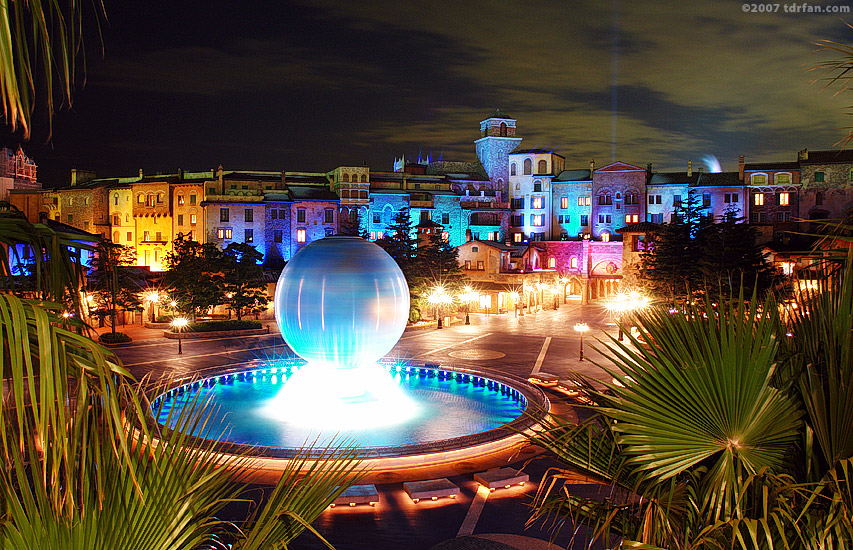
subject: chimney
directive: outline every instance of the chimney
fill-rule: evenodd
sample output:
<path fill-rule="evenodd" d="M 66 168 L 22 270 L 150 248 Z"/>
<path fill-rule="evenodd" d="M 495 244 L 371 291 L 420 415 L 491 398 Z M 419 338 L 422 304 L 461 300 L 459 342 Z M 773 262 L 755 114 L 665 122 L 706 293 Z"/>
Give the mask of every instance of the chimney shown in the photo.
<path fill-rule="evenodd" d="M 739 180 L 742 181 L 744 180 L 744 172 L 745 160 L 744 155 L 739 155 L 738 159 L 738 166 Z"/>
<path fill-rule="evenodd" d="M 692 169 L 692 161 L 690 160 L 688 160 L 687 167 L 687 177 L 692 177 L 693 172 Z"/>
<path fill-rule="evenodd" d="M 220 186 L 220 190 L 223 182 L 223 167 L 220 163 L 216 172 L 217 178 L 217 180 Z"/>
<path fill-rule="evenodd" d="M 798 152 L 798 161 L 804 161 L 808 160 L 808 149 L 802 149 L 802 150 Z"/>
<path fill-rule="evenodd" d="M 144 176 L 144 172 L 142 168 L 140 168 L 138 172 L 138 176 L 141 180 Z"/>

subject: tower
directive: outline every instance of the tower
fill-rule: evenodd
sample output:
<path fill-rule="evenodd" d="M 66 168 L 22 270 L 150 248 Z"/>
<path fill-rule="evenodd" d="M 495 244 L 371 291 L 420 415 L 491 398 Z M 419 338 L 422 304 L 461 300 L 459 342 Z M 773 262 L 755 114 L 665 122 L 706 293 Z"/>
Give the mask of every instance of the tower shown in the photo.
<path fill-rule="evenodd" d="M 475 141 L 477 155 L 495 189 L 501 192 L 501 201 L 509 201 L 508 160 L 509 153 L 518 147 L 522 139 L 516 136 L 516 120 L 497 109 L 493 115 L 480 123 L 480 129 L 481 137 Z"/>

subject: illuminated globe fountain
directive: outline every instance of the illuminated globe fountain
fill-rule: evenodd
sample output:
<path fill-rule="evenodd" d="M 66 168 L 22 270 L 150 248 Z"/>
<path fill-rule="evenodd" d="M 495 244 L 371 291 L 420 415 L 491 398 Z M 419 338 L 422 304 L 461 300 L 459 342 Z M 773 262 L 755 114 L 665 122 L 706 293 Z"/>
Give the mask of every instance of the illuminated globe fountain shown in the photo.
<path fill-rule="evenodd" d="M 409 312 L 409 291 L 404 275 L 393 259 L 379 246 L 357 237 L 327 237 L 303 248 L 284 268 L 278 281 L 274 303 L 276 319 L 284 340 L 307 364 L 292 376 L 268 407 L 269 415 L 293 419 L 302 425 L 343 430 L 399 423 L 417 414 L 418 406 L 403 393 L 399 385 L 377 361 L 389 353 L 404 332 Z"/>
<path fill-rule="evenodd" d="M 409 288 L 396 262 L 382 248 L 361 238 L 332 236 L 316 241 L 298 251 L 280 274 L 274 301 L 276 320 L 286 343 L 299 358 L 273 358 L 229 368 L 205 379 L 179 382 L 153 401 L 158 422 L 174 426 L 177 413 L 190 402 L 209 401 L 214 404 L 209 433 L 193 433 L 197 438 L 216 433 L 222 451 L 250 452 L 265 461 L 267 470 L 285 467 L 275 465 L 312 442 L 322 445 L 338 437 L 359 443 L 368 458 L 367 465 L 376 472 L 464 463 L 468 458 L 504 452 L 518 447 L 524 438 L 517 433 L 531 426 L 550 405 L 542 391 L 511 375 L 488 370 L 423 363 L 389 361 L 386 357 L 404 333 L 409 313 Z"/>

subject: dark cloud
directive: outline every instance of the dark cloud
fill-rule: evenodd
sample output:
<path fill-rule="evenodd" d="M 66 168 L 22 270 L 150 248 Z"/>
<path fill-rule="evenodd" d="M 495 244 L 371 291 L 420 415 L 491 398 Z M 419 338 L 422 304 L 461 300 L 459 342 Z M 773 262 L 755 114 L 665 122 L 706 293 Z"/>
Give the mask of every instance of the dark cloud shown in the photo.
<path fill-rule="evenodd" d="M 71 166 L 92 168 L 105 175 L 208 168 L 222 163 L 225 167 L 325 171 L 341 164 L 368 163 L 376 169 L 388 169 L 395 155 L 425 153 L 472 160 L 479 122 L 499 106 L 517 117 L 525 148 L 557 148 L 571 165 L 585 166 L 591 156 L 608 162 L 614 142 L 618 158 L 640 165 L 679 167 L 705 153 L 716 154 L 729 169 L 741 152 L 751 159 L 792 158 L 798 149 L 831 147 L 844 132 L 846 100 L 808 83 L 819 75 L 804 70 L 822 60 L 813 43 L 823 38 L 848 41 L 853 34 L 835 15 L 743 14 L 740 3 L 685 0 L 675 10 L 671 2 L 614 2 L 545 0 L 534 5 L 522 1 L 458 0 L 395 2 L 373 0 L 345 3 L 334 0 L 211 2 L 145 1 L 108 4 L 104 59 L 93 59 L 90 39 L 88 81 L 71 110 L 57 115 L 52 144 L 45 145 L 46 125 L 37 126 L 35 140 L 25 146 L 48 183 L 65 183 Z M 616 92 L 616 134 L 612 134 L 614 85 Z M 17 145 L 20 135 L 6 135 L 3 143 Z"/>

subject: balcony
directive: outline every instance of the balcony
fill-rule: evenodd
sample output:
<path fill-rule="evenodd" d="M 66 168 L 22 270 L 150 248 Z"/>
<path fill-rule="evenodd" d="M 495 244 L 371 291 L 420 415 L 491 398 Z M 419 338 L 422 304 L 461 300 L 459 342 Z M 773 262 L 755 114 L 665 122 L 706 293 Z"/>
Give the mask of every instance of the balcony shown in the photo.
<path fill-rule="evenodd" d="M 460 207 L 464 209 L 475 210 L 509 210 L 509 202 L 481 201 L 460 201 Z"/>
<path fill-rule="evenodd" d="M 431 199 L 427 200 L 410 200 L 410 208 L 434 208 L 434 201 Z"/>

